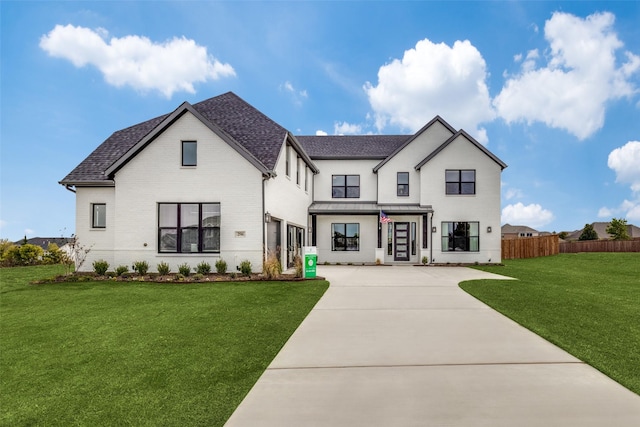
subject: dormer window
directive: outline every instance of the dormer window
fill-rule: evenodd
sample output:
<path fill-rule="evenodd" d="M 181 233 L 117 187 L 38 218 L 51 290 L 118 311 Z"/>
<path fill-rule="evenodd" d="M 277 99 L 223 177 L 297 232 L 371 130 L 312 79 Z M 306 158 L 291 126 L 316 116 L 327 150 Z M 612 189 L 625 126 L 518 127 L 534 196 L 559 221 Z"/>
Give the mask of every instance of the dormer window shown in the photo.
<path fill-rule="evenodd" d="M 197 141 L 182 141 L 182 166 L 197 166 Z"/>

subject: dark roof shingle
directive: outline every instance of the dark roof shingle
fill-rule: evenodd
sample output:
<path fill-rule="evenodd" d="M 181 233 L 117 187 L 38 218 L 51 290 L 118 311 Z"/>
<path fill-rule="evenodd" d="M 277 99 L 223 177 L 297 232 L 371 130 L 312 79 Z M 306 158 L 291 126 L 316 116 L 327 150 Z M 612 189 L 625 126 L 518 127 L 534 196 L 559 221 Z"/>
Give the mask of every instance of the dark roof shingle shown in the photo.
<path fill-rule="evenodd" d="M 412 136 L 410 135 L 351 135 L 347 136 L 295 136 L 310 157 L 315 160 L 328 159 L 385 159 Z"/>

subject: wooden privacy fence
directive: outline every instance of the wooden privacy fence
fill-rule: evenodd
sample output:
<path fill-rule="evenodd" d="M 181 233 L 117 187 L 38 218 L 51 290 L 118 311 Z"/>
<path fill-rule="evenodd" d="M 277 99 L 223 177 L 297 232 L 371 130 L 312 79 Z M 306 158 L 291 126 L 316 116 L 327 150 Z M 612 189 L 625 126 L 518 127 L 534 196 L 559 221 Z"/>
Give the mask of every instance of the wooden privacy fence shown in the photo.
<path fill-rule="evenodd" d="M 502 259 L 517 259 L 530 258 L 554 255 L 559 254 L 559 239 L 557 235 L 549 235 L 547 236 L 531 237 L 511 239 L 502 239 Z"/>
<path fill-rule="evenodd" d="M 596 252 L 640 252 L 640 239 L 636 239 L 632 240 L 623 241 L 603 240 L 581 241 L 564 242 L 558 246 L 560 246 L 560 253 Z"/>

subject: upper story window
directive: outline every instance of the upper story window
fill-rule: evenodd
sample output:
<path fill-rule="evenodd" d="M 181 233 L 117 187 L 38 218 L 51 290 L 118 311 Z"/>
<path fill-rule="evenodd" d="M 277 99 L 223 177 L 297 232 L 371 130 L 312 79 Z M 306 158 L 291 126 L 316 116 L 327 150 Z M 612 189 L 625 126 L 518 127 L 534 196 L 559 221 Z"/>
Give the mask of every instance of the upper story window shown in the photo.
<path fill-rule="evenodd" d="M 291 161 L 290 156 L 290 149 L 288 145 L 285 146 L 286 160 L 286 176 L 290 176 L 291 170 L 290 172 L 291 164 L 290 166 Z"/>
<path fill-rule="evenodd" d="M 158 251 L 165 253 L 189 253 L 220 252 L 220 203 L 158 203 Z"/>
<path fill-rule="evenodd" d="M 92 216 L 91 220 L 92 228 L 106 228 L 106 204 L 102 203 L 96 203 L 92 205 Z"/>
<path fill-rule="evenodd" d="M 182 166 L 197 166 L 197 141 L 182 141 Z"/>
<path fill-rule="evenodd" d="M 332 175 L 332 198 L 360 198 L 360 175 Z"/>
<path fill-rule="evenodd" d="M 409 173 L 407 172 L 398 172 L 397 175 L 397 196 L 409 196 Z"/>
<path fill-rule="evenodd" d="M 300 185 L 301 173 L 301 161 L 300 157 L 297 157 L 296 164 L 296 184 Z"/>
<path fill-rule="evenodd" d="M 305 164 L 304 174 L 305 178 L 305 183 L 304 187 L 305 191 L 308 191 L 309 183 L 309 179 L 308 166 Z"/>
<path fill-rule="evenodd" d="M 446 182 L 446 194 L 451 195 L 474 195 L 476 192 L 476 170 L 446 170 L 445 174 Z"/>

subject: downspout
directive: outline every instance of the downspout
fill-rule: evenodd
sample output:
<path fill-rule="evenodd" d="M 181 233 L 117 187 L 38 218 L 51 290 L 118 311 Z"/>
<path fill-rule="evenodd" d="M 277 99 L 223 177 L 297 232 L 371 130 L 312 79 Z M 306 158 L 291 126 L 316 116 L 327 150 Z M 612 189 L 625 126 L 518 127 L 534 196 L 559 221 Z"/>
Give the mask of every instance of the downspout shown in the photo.
<path fill-rule="evenodd" d="M 263 175 L 262 188 L 262 214 L 261 218 L 262 228 L 262 233 L 263 255 L 263 265 L 266 258 L 267 251 L 266 244 L 266 227 L 265 216 L 266 212 L 265 207 L 265 186 L 266 180 L 270 177 Z M 264 269 L 264 264 L 263 267 Z"/>

